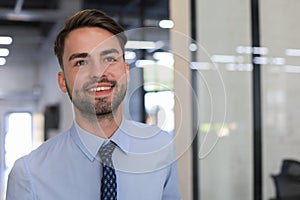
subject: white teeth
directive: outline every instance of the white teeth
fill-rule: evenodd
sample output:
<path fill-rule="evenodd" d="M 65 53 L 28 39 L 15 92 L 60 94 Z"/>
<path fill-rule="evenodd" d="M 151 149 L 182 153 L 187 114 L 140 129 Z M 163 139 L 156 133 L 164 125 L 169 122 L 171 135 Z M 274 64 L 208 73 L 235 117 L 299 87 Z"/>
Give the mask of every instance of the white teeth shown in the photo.
<path fill-rule="evenodd" d="M 91 92 L 102 91 L 111 89 L 111 87 L 97 87 L 95 88 L 91 88 L 90 90 Z"/>

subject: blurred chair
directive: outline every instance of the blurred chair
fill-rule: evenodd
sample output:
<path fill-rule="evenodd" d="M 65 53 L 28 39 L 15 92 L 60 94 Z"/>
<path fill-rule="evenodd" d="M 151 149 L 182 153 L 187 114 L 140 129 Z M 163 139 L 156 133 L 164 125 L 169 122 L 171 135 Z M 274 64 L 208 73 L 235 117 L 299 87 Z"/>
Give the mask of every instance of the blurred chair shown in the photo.
<path fill-rule="evenodd" d="M 286 160 L 283 160 L 280 173 L 276 175 L 272 175 L 273 180 L 275 185 L 276 193 L 276 199 L 279 200 L 300 200 L 300 162 L 299 162 L 295 160 L 288 159 L 284 159 Z"/>

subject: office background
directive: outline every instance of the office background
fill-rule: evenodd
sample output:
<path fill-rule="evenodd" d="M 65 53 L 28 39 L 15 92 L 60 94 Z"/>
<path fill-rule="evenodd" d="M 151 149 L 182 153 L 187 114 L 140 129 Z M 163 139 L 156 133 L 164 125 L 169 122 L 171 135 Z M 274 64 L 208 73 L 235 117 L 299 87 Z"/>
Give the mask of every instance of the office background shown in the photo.
<path fill-rule="evenodd" d="M 70 126 L 73 119 L 71 106 L 68 97 L 59 90 L 56 77 L 59 67 L 52 50 L 54 37 L 67 16 L 83 8 L 96 8 L 103 9 L 124 25 L 128 32 L 131 45 L 136 45 L 135 41 L 148 41 L 142 45 L 128 47 L 127 59 L 131 64 L 132 81 L 129 91 L 127 115 L 133 119 L 159 125 L 173 135 L 177 146 L 180 185 L 183 199 L 219 200 L 262 199 L 267 200 L 275 197 L 276 189 L 271 174 L 279 174 L 283 159 L 300 160 L 299 148 L 300 138 L 298 131 L 298 114 L 300 110 L 299 80 L 300 72 L 299 7 L 300 2 L 296 0 L 283 1 L 279 0 L 244 1 L 236 0 L 199 0 L 191 1 L 169 0 L 115 0 L 111 1 L 91 0 L 68 0 L 41 2 L 37 0 L 23 0 L 10 1 L 0 0 L 0 36 L 11 36 L 12 42 L 0 44 L 0 114 L 1 142 L 0 155 L 1 199 L 4 195 L 6 176 L 15 159 L 37 147 L 46 139 L 54 136 Z M 255 83 L 253 79 L 255 65 L 259 67 L 260 77 L 260 113 L 261 131 L 257 136 L 253 120 L 257 113 L 253 99 Z M 258 23 L 253 23 L 253 2 L 257 2 L 258 14 Z M 167 28 L 159 26 L 160 20 L 171 20 L 174 24 Z M 253 45 L 253 31 L 257 31 L 260 41 L 259 46 Z M 53 122 L 53 115 L 58 120 Z"/>

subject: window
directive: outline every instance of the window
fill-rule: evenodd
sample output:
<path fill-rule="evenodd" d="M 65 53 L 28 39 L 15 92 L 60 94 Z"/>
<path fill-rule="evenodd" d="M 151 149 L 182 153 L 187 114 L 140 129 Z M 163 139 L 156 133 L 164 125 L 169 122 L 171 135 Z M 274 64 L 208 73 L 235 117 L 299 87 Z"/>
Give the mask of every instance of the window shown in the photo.
<path fill-rule="evenodd" d="M 4 148 L 5 148 L 4 154 L 5 152 L 4 160 L 5 158 L 5 167 L 9 170 L 13 165 L 16 160 L 22 156 L 29 153 L 32 149 L 33 144 L 32 137 L 32 114 L 28 112 L 11 112 L 13 113 L 9 113 L 6 115 L 5 128 L 6 132 L 5 139 L 5 144 Z"/>
<path fill-rule="evenodd" d="M 147 92 L 145 95 L 145 106 L 147 115 L 146 122 L 148 124 L 152 124 L 156 125 L 161 128 L 161 129 L 170 133 L 171 134 L 173 134 L 174 128 L 174 99 L 174 95 L 173 91 L 162 91 L 158 92 Z"/>
<path fill-rule="evenodd" d="M 172 135 L 173 134 L 175 121 L 174 120 L 174 93 L 173 91 L 174 87 L 173 83 L 174 79 L 174 58 L 172 53 L 166 52 L 156 52 L 152 55 L 155 60 L 146 60 L 149 62 L 144 61 L 146 65 L 142 66 L 144 74 L 144 89 L 146 93 L 144 97 L 145 101 L 146 117 L 146 123 L 156 125 L 162 129 L 162 130 L 166 131 Z M 137 63 L 141 63 L 141 61 Z"/>

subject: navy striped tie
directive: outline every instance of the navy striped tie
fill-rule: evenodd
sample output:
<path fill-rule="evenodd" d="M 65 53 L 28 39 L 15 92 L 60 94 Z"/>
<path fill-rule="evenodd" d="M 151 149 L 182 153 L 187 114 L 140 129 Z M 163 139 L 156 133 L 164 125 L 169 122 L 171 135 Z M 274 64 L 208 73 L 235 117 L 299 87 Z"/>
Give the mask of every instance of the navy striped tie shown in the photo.
<path fill-rule="evenodd" d="M 112 154 L 116 146 L 111 140 L 108 144 L 102 145 L 99 151 L 99 153 L 102 163 L 103 170 L 103 175 L 101 181 L 101 200 L 117 200 L 117 189 L 116 176 L 114 168 L 112 161 Z"/>

